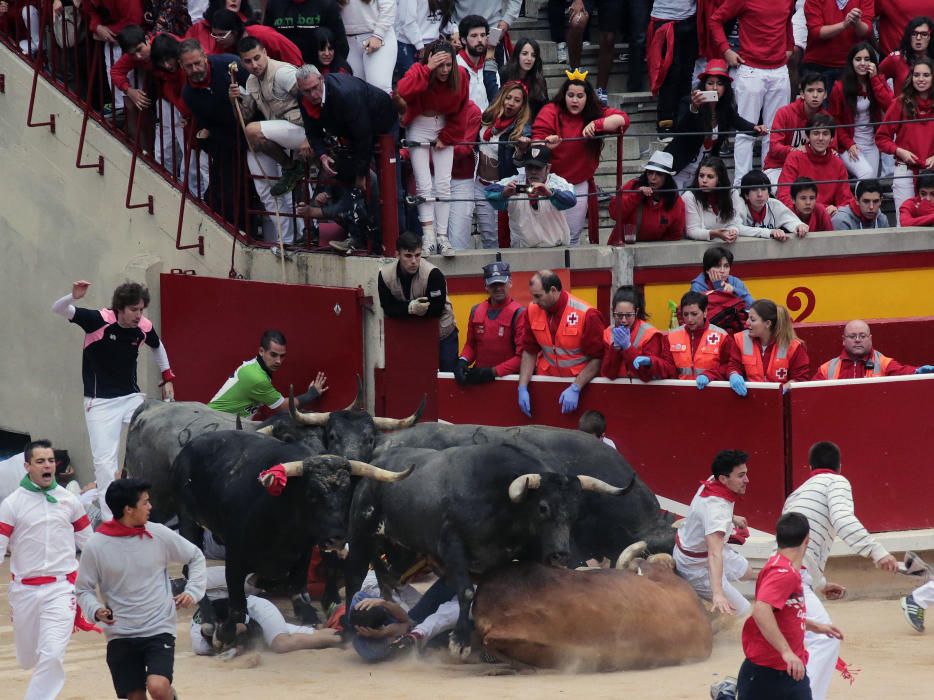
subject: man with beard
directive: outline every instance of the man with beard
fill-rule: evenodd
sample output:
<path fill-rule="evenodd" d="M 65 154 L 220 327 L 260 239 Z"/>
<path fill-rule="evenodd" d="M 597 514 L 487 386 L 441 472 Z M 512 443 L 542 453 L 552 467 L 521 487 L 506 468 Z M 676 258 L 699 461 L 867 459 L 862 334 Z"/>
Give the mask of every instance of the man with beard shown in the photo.
<path fill-rule="evenodd" d="M 536 247 L 567 246 L 570 242 L 570 232 L 566 217 L 561 213 L 577 204 L 573 186 L 564 179 L 550 172 L 550 149 L 545 146 L 532 146 L 525 161 L 515 163 L 525 169 L 525 181 L 521 182 L 521 176 L 506 178 L 485 188 L 486 199 L 497 211 L 508 210 L 512 247 Z"/>
<path fill-rule="evenodd" d="M 865 321 L 856 319 L 846 323 L 843 334 L 843 350 L 839 356 L 822 364 L 814 375 L 813 380 L 842 379 L 855 379 L 871 377 L 898 376 L 917 374 L 925 374 L 934 372 L 934 365 L 924 365 L 919 367 L 903 364 L 873 349 L 871 331 L 869 326 Z"/>
<path fill-rule="evenodd" d="M 495 45 L 489 44 L 489 22 L 480 15 L 468 15 L 461 20 L 457 27 L 463 48 L 458 52 L 457 63 L 465 69 L 470 79 L 469 98 L 483 111 L 487 109 L 499 90 L 499 79 L 498 68 L 494 55 Z"/>

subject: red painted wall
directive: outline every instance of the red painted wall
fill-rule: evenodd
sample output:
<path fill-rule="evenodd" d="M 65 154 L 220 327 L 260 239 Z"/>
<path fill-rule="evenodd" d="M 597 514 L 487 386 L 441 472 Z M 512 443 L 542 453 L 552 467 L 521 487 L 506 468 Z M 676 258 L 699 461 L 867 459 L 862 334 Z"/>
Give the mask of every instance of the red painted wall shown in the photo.
<path fill-rule="evenodd" d="M 160 284 L 161 310 L 160 327 L 173 368 L 177 375 L 176 392 L 177 399 L 208 402 L 240 363 L 255 356 L 263 330 L 275 328 L 286 334 L 287 356 L 281 369 L 274 375 L 273 384 L 286 396 L 291 382 L 298 393 L 304 392 L 319 370 L 327 373 L 329 390 L 313 407 L 322 410 L 339 409 L 350 403 L 356 394 L 356 374 L 363 374 L 362 310 L 359 303 L 362 290 L 304 285 L 292 285 L 163 273 Z"/>
<path fill-rule="evenodd" d="M 436 420 L 438 415 L 436 402 L 439 347 L 439 323 L 437 319 L 418 318 L 396 319 L 384 317 L 383 328 L 385 347 L 385 369 L 376 369 L 376 393 L 375 410 L 378 415 L 400 418 L 410 414 L 418 407 L 423 395 L 427 395 L 427 404 L 422 420 Z"/>
<path fill-rule="evenodd" d="M 659 494 L 688 504 L 702 479 L 710 475 L 710 464 L 717 451 L 731 447 L 749 452 L 750 488 L 736 512 L 746 516 L 753 527 L 771 531 L 781 511 L 785 493 L 785 472 L 782 395 L 779 389 L 750 389 L 748 398 L 742 400 L 727 387 L 709 387 L 700 393 L 693 384 L 675 385 L 669 382 L 651 385 L 623 381 L 591 383 L 584 391 L 577 413 L 561 415 L 557 399 L 569 382 L 533 380 L 530 390 L 534 421 L 521 414 L 517 402 L 517 380 L 502 380 L 476 387 L 461 387 L 452 379 L 438 379 L 439 418 L 457 423 L 481 423 L 495 425 L 521 425 L 534 423 L 575 429 L 582 412 L 593 409 L 603 412 L 607 420 L 607 434 L 648 485 Z"/>

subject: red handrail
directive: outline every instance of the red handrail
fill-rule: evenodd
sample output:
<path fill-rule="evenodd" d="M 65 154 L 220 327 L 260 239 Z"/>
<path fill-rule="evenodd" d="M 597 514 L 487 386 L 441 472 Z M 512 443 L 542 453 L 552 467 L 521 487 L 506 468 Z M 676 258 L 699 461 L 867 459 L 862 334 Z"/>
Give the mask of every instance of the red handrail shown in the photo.
<path fill-rule="evenodd" d="M 89 81 L 87 94 L 84 107 L 84 112 L 76 156 L 75 166 L 79 169 L 92 168 L 96 168 L 101 177 L 104 173 L 104 159 L 102 155 L 99 155 L 96 163 L 82 164 L 82 157 L 87 134 L 87 125 L 91 115 L 91 111 L 92 93 L 94 85 L 94 81 Z M 94 75 L 100 63 L 99 58 L 102 54 L 102 50 L 94 50 L 91 65 L 90 75 Z"/>
<path fill-rule="evenodd" d="M 39 35 L 39 40 L 36 53 L 33 59 L 33 64 L 34 70 L 26 122 L 28 127 L 34 127 L 49 126 L 51 134 L 55 134 L 55 126 L 56 122 L 54 113 L 50 113 L 48 121 L 42 122 L 32 122 L 33 118 L 39 74 L 42 68 L 43 44 L 46 32 L 42 31 Z M 40 26 L 46 26 L 42 20 L 46 19 L 46 4 L 43 4 L 42 13 L 40 17 Z"/>

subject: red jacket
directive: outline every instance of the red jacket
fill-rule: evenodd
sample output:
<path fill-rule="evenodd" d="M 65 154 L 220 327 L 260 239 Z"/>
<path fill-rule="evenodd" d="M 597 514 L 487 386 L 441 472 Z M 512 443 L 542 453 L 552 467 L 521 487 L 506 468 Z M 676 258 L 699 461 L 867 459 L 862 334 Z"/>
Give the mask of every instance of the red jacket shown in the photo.
<path fill-rule="evenodd" d="M 808 34 L 804 62 L 838 69 L 844 67 L 850 47 L 861 41 L 870 38 L 875 11 L 874 0 L 848 0 L 843 9 L 838 9 L 837 0 L 806 0 L 804 8 Z M 862 36 L 858 36 L 854 28 L 849 27 L 839 34 L 829 39 L 819 39 L 819 31 L 824 26 L 838 24 L 844 20 L 849 12 L 858 7 L 862 12 L 861 21 L 871 30 Z M 881 2 L 889 2 L 892 0 L 881 0 Z"/>
<path fill-rule="evenodd" d="M 809 232 L 822 231 L 834 231 L 831 218 L 827 213 L 825 205 L 817 202 L 814 209 L 809 217 L 805 217 L 798 212 L 796 208 L 792 207 L 793 213 L 804 223 L 808 226 Z M 818 188 L 822 187 L 818 184 Z"/>
<path fill-rule="evenodd" d="M 474 179 L 476 164 L 476 145 L 454 145 L 454 157 L 451 175 L 451 179 Z M 478 141 L 482 114 L 478 106 L 473 101 L 468 101 L 466 123 L 465 141 Z"/>
<path fill-rule="evenodd" d="M 803 342 L 791 355 L 788 359 L 788 381 L 808 381 L 810 374 L 810 361 Z M 731 347 L 729 360 L 725 373 L 727 377 L 734 373 L 738 373 L 741 377 L 746 377 L 745 371 L 742 360 L 742 351 L 738 343 L 734 341 Z M 764 353 L 759 339 L 752 338 L 754 352 L 759 352 L 762 359 L 763 368 L 768 368 L 777 347 L 775 342 L 771 343 Z"/>
<path fill-rule="evenodd" d="M 791 51 L 794 47 L 791 19 L 794 9 L 794 0 L 724 0 L 708 19 L 708 28 L 716 48 L 717 57 L 721 57 L 729 47 L 723 24 L 739 16 L 740 54 L 749 67 L 767 69 L 777 68 L 786 64 L 786 51 Z"/>
<path fill-rule="evenodd" d="M 140 61 L 134 58 L 132 54 L 124 53 L 113 65 L 110 72 L 113 85 L 117 88 L 125 92 L 131 87 L 128 76 L 131 71 L 138 71 L 137 79 L 142 81 L 142 73 L 151 74 L 156 82 L 160 97 L 168 101 L 180 111 L 186 118 L 190 115 L 190 111 L 182 99 L 181 94 L 187 78 L 180 67 L 173 74 L 154 68 L 150 60 Z M 157 33 L 150 36 L 150 41 L 159 36 L 164 33 Z M 177 39 L 174 35 L 166 34 Z"/>
<path fill-rule="evenodd" d="M 802 145 L 807 141 L 803 130 L 807 126 L 808 118 L 806 114 L 804 101 L 799 98 L 791 103 L 782 107 L 777 111 L 772 124 L 769 136 L 769 148 L 764 165 L 765 169 L 781 168 L 790 152 L 795 148 Z M 797 131 L 783 131 L 779 129 L 797 129 Z M 835 141 L 831 143 L 831 148 L 835 148 Z M 818 113 L 827 113 L 822 108 Z"/>
<path fill-rule="evenodd" d="M 527 331 L 528 322 L 524 307 L 509 297 L 504 305 L 497 307 L 488 300 L 471 308 L 466 341 L 460 356 L 471 364 L 475 363 L 479 367 L 492 367 L 497 377 L 518 373 L 520 368 L 523 339 Z M 500 311 L 495 319 L 490 319 L 489 310 Z"/>
<path fill-rule="evenodd" d="M 254 24 L 245 27 L 243 36 L 252 36 L 261 42 L 266 49 L 270 58 L 299 67 L 304 63 L 300 50 L 293 42 L 274 29 L 263 25 Z M 211 34 L 211 27 L 207 20 L 201 20 L 191 26 L 185 37 L 197 39 L 207 55 L 213 55 L 224 53 L 231 53 L 236 54 L 236 46 L 225 49 L 218 48 L 217 43 Z"/>
<path fill-rule="evenodd" d="M 934 202 L 923 200 L 918 197 L 912 197 L 903 202 L 899 210 L 900 219 L 899 220 L 901 226 L 934 226 Z"/>
<path fill-rule="evenodd" d="M 622 241 L 622 224 L 636 224 L 638 208 L 642 204 L 642 218 L 637 234 L 637 241 L 679 240 L 684 236 L 685 224 L 685 210 L 683 200 L 677 196 L 671 209 L 666 209 L 661 201 L 652 197 L 646 198 L 638 190 L 640 186 L 638 179 L 633 179 L 625 184 L 619 195 L 612 198 L 609 204 L 609 215 L 617 222 L 608 241 L 608 245 L 619 245 Z"/>
<path fill-rule="evenodd" d="M 714 39 L 709 29 L 709 19 L 722 1 L 723 0 L 697 0 L 696 6 L 697 10 L 696 14 L 698 43 L 698 57 L 709 59 L 716 58 L 723 58 L 717 51 Z"/>
<path fill-rule="evenodd" d="M 879 19 L 879 29 L 880 43 L 883 54 L 891 52 L 898 48 L 906 26 L 914 18 L 920 16 L 931 16 L 932 6 L 930 0 L 878 0 L 876 8 L 877 15 Z"/>
<path fill-rule="evenodd" d="M 867 377 L 867 369 L 864 361 L 855 362 L 844 350 L 839 355 L 841 363 L 838 379 L 861 379 Z M 914 374 L 916 367 L 903 364 L 889 357 L 888 364 L 884 370 L 882 376 L 904 376 Z M 813 376 L 812 381 L 829 379 L 822 364 Z M 871 355 L 871 349 L 868 354 Z"/>
<path fill-rule="evenodd" d="M 586 356 L 592 359 L 603 357 L 605 346 L 603 335 L 605 324 L 599 311 L 592 308 L 587 311 L 583 321 L 583 332 L 581 336 L 580 346 Z M 568 295 L 567 291 L 562 291 L 558 301 L 547 313 L 550 333 L 554 337 L 562 320 L 568 301 Z M 541 348 L 532 332 L 525 332 L 522 339 L 522 351 L 537 355 Z"/>
<path fill-rule="evenodd" d="M 794 205 L 790 195 L 790 185 L 799 177 L 809 177 L 818 182 L 818 201 L 827 206 L 833 205 L 840 208 L 854 198 L 848 182 L 849 175 L 841 158 L 829 148 L 823 155 L 816 154 L 808 144 L 805 151 L 794 150 L 788 156 L 779 178 L 777 195 L 780 201 L 790 208 Z M 835 183 L 824 183 L 825 180 L 839 180 Z"/>
<path fill-rule="evenodd" d="M 551 153 L 551 171 L 575 185 L 589 181 L 594 175 L 599 164 L 599 153 L 594 153 L 592 149 L 587 148 L 588 141 L 567 141 L 559 144 Z M 586 125 L 581 115 L 572 115 L 560 108 L 554 102 L 549 102 L 540 111 L 532 126 L 532 138 L 537 141 L 556 134 L 564 138 L 580 138 Z M 596 120 L 597 132 L 601 131 L 604 119 L 612 115 L 620 115 L 624 117 L 623 133 L 630 126 L 630 120 L 626 113 L 612 108 L 604 108 L 601 117 Z"/>
<path fill-rule="evenodd" d="M 895 51 L 887 56 L 879 65 L 879 73 L 885 78 L 892 80 L 893 90 L 895 97 L 900 96 L 904 86 L 910 74 L 910 70 L 908 64 L 904 59 L 899 51 Z"/>
<path fill-rule="evenodd" d="M 142 0 L 90 0 L 81 6 L 87 18 L 89 30 L 92 34 L 101 25 L 106 26 L 115 34 L 130 25 L 144 25 L 144 17 Z"/>
<path fill-rule="evenodd" d="M 700 372 L 712 381 L 723 380 L 728 378 L 726 371 L 734 343 L 732 334 L 727 333 L 723 337 L 720 343 L 719 354 L 719 367 L 715 369 L 710 369 Z M 703 328 L 693 332 L 686 328 L 684 328 L 690 340 L 690 345 L 691 357 L 694 358 L 703 338 L 710 331 L 710 324 L 706 323 Z M 667 343 L 670 352 L 671 343 Z"/>
<path fill-rule="evenodd" d="M 427 111 L 435 112 L 445 117 L 445 124 L 438 137 L 443 143 L 449 145 L 466 140 L 467 103 L 469 99 L 469 78 L 464 68 L 455 64 L 455 68 L 458 72 L 458 87 L 456 91 L 450 90 L 446 84 L 430 86 L 430 72 L 425 64 L 415 63 L 398 82 L 396 92 L 406 101 L 406 110 L 402 121 L 403 125 L 409 125 L 415 117 Z"/>
<path fill-rule="evenodd" d="M 601 375 L 610 379 L 625 378 L 637 378 L 647 382 L 653 379 L 673 379 L 676 375 L 676 369 L 665 333 L 658 331 L 638 349 L 632 345 L 626 350 L 620 350 L 604 343 L 605 349 L 601 366 Z M 642 367 L 637 370 L 632 367 L 633 360 L 640 355 L 648 356 L 651 360 L 651 365 L 647 367 Z"/>
<path fill-rule="evenodd" d="M 912 152 L 918 159 L 922 168 L 925 160 L 934 154 L 934 121 L 899 124 L 881 124 L 876 131 L 876 143 L 880 151 L 894 155 L 897 148 L 902 148 Z M 907 119 L 903 111 L 903 103 L 901 99 L 895 99 L 886 112 L 884 120 L 888 122 Z M 914 117 L 915 119 L 934 116 L 931 100 L 919 101 Z"/>
<path fill-rule="evenodd" d="M 881 121 L 893 100 L 893 94 L 882 76 L 878 74 L 870 78 L 870 87 L 876 98 L 876 107 L 870 110 L 870 121 L 877 122 Z M 829 111 L 838 124 L 854 124 L 855 114 L 844 96 L 842 80 L 838 80 L 834 85 L 829 99 Z M 836 128 L 836 138 L 841 152 L 850 148 L 854 143 L 854 127 L 841 126 Z M 867 96 L 863 91 L 860 96 Z"/>

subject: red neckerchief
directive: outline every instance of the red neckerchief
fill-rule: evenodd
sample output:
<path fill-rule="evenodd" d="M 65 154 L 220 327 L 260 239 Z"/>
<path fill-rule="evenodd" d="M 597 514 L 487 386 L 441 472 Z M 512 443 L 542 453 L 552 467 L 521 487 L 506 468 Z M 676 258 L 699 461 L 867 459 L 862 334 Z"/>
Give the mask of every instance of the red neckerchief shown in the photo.
<path fill-rule="evenodd" d="M 133 527 L 126 526 L 115 519 L 112 519 L 103 523 L 98 527 L 97 532 L 112 537 L 128 537 L 139 536 L 142 540 L 143 536 L 152 539 L 152 535 L 146 530 L 145 526 Z"/>
<path fill-rule="evenodd" d="M 750 207 L 746 207 L 749 213 L 752 220 L 753 224 L 763 224 L 768 210 L 767 205 L 766 205 L 758 212 L 753 211 Z"/>
<path fill-rule="evenodd" d="M 508 117 L 502 116 L 495 119 L 493 123 L 486 128 L 483 132 L 482 140 L 487 141 L 491 141 L 494 133 L 504 133 L 515 121 L 517 117 Z"/>
<path fill-rule="evenodd" d="M 302 104 L 309 116 L 314 119 L 319 119 L 321 112 L 321 105 L 313 105 L 306 97 L 302 97 Z"/>
<path fill-rule="evenodd" d="M 466 49 L 462 49 L 457 55 L 462 58 L 474 72 L 481 72 L 485 63 L 485 56 L 481 56 L 476 62 L 472 61 L 471 58 Z"/>
<path fill-rule="evenodd" d="M 813 476 L 821 474 L 830 474 L 839 475 L 840 472 L 835 470 L 829 469 L 812 469 L 810 476 Z"/>
<path fill-rule="evenodd" d="M 704 487 L 700 494 L 701 498 L 714 497 L 722 498 L 732 503 L 736 503 L 740 496 L 718 481 L 705 480 L 700 482 Z"/>
<path fill-rule="evenodd" d="M 820 162 L 828 160 L 832 155 L 832 149 L 829 147 L 825 150 L 823 154 L 818 154 L 812 147 L 809 142 L 807 145 L 807 154 L 810 160 L 814 162 Z"/>
<path fill-rule="evenodd" d="M 934 108 L 934 101 L 930 98 L 927 99 L 919 98 L 916 103 L 916 116 L 921 115 L 925 116 L 931 113 Z"/>
<path fill-rule="evenodd" d="M 870 218 L 866 218 L 863 214 L 858 204 L 855 200 L 851 200 L 848 205 L 852 212 L 862 221 L 868 224 L 874 223 L 877 217 Z"/>
<path fill-rule="evenodd" d="M 192 87 L 199 88 L 207 88 L 210 86 L 211 78 L 211 65 L 209 59 L 207 62 L 207 68 L 205 77 L 203 81 L 197 82 L 194 81 L 189 78 L 189 82 Z"/>

